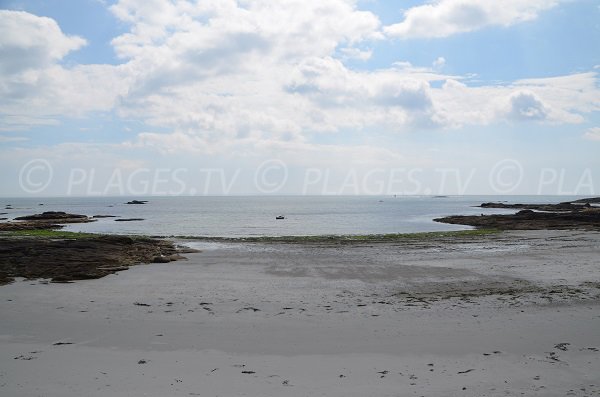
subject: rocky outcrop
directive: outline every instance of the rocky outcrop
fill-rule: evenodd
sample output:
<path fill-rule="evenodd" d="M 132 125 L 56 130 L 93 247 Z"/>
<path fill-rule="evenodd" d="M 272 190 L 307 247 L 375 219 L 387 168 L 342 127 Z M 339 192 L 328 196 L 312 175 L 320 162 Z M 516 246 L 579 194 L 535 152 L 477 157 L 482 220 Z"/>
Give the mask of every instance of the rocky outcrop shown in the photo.
<path fill-rule="evenodd" d="M 537 212 L 530 209 L 522 210 L 515 214 L 501 215 L 457 216 L 451 216 L 434 219 L 434 221 L 443 223 L 467 225 L 479 228 L 485 228 L 507 230 L 524 230 L 547 229 L 600 229 L 600 208 L 583 208 L 578 210 L 563 212 L 556 211 L 550 212 Z"/>
<path fill-rule="evenodd" d="M 534 210 L 539 211 L 557 212 L 572 211 L 577 211 L 582 210 L 587 207 L 581 204 L 575 204 L 570 202 L 566 202 L 555 204 L 511 204 L 488 202 L 490 203 L 484 203 L 479 206 L 482 208 L 507 209 Z"/>
<path fill-rule="evenodd" d="M 14 231 L 45 229 L 49 230 L 62 228 L 64 224 L 75 223 L 81 223 L 94 222 L 96 220 L 85 215 L 73 214 L 62 212 L 50 211 L 39 214 L 17 217 L 14 222 L 10 221 L 6 222 L 0 222 L 0 232 L 5 231 L 9 232 Z"/>
<path fill-rule="evenodd" d="M 132 200 L 124 204 L 133 205 L 141 205 L 146 204 L 149 202 L 146 200 Z"/>
<path fill-rule="evenodd" d="M 61 224 L 62 223 L 78 223 L 93 222 L 94 220 L 86 215 L 72 214 L 64 212 L 53 211 L 43 212 L 44 213 L 38 214 L 18 217 L 14 220 L 25 221 L 37 221 L 44 222 Z"/>
<path fill-rule="evenodd" d="M 131 265 L 156 262 L 156 258 L 165 258 L 165 262 L 182 259 L 176 246 L 171 242 L 164 240 L 151 238 L 108 235 L 100 235 L 83 238 L 73 239 L 61 239 L 8 237 L 0 238 L 0 284 L 9 282 L 16 277 L 23 277 L 29 279 L 45 278 L 57 282 L 66 282 L 76 280 L 100 278 L 117 271 L 125 270 Z"/>
<path fill-rule="evenodd" d="M 596 197 L 594 198 L 588 198 L 580 199 L 573 201 L 572 202 L 572 203 L 587 204 L 587 203 L 592 204 L 600 204 L 600 197 Z"/>
<path fill-rule="evenodd" d="M 580 211 L 588 208 L 592 208 L 591 204 L 600 204 L 600 196 L 595 198 L 588 198 L 567 202 L 563 202 L 556 204 L 511 204 L 492 202 L 484 203 L 479 206 L 482 208 L 515 209 L 526 209 L 530 210 L 554 212 L 555 211 L 561 212 L 568 211 Z"/>

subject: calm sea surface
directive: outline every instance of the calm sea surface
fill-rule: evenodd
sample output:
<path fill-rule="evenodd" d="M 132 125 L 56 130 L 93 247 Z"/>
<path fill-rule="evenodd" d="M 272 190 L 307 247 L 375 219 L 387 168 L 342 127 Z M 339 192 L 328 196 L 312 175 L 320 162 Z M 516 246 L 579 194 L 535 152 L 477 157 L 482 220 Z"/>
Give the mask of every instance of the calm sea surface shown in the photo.
<path fill-rule="evenodd" d="M 0 211 L 9 213 L 1 216 L 10 218 L 46 211 L 61 211 L 89 215 L 114 215 L 123 218 L 144 218 L 141 222 L 115 222 L 115 218 L 105 218 L 92 223 L 68 225 L 65 230 L 124 234 L 140 234 L 170 236 L 222 236 L 227 237 L 301 235 L 402 233 L 469 229 L 468 227 L 436 223 L 431 219 L 445 215 L 514 212 L 473 207 L 483 202 L 498 201 L 513 203 L 551 203 L 570 200 L 577 197 L 555 196 L 468 196 L 428 197 L 322 196 L 248 196 L 202 197 L 134 197 L 150 201 L 144 205 L 126 205 L 131 198 L 118 197 L 54 198 L 20 198 L 0 199 Z M 7 210 L 2 209 L 9 203 L 15 209 Z M 284 220 L 275 220 L 278 215 L 286 216 Z"/>

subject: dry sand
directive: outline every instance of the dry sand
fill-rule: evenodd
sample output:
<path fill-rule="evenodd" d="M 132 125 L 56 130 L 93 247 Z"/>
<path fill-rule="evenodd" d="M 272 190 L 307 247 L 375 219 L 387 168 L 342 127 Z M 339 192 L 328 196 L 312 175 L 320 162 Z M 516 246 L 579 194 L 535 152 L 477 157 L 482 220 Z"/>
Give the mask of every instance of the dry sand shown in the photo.
<path fill-rule="evenodd" d="M 315 396 L 600 396 L 600 232 L 530 231 L 441 241 L 428 239 L 371 244 L 270 244 L 190 242 L 204 252 L 188 255 L 188 261 L 138 266 L 106 278 L 63 284 L 23 281 L 0 287 L 0 396 Z"/>

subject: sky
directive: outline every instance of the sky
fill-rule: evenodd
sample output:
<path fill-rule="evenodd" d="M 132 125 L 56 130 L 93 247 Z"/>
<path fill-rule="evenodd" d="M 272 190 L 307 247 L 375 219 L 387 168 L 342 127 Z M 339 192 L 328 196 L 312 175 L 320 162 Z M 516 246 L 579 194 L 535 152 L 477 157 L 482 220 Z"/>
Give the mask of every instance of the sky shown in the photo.
<path fill-rule="evenodd" d="M 435 0 L 431 1 L 325 0 L 0 0 L 0 196 L 228 195 L 233 194 L 374 194 L 378 195 L 515 194 L 600 195 L 600 3 L 596 0 Z"/>

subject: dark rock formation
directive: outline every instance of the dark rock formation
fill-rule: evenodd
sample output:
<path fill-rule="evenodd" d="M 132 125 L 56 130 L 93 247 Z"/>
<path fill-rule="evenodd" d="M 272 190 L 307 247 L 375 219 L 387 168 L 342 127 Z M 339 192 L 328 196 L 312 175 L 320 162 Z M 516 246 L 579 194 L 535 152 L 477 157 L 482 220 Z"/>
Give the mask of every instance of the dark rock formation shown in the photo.
<path fill-rule="evenodd" d="M 178 255 L 178 250 L 170 241 L 143 237 L 139 237 L 99 235 L 85 238 L 71 239 L 63 239 L 8 237 L 0 238 L 0 284 L 12 281 L 13 277 L 24 277 L 28 279 L 48 278 L 55 282 L 65 282 L 76 280 L 99 278 L 136 264 L 154 262 L 156 258 L 165 258 L 166 262 L 184 258 Z"/>
<path fill-rule="evenodd" d="M 437 222 L 475 226 L 479 228 L 486 228 L 506 230 L 524 230 L 547 229 L 600 229 L 600 209 L 596 208 L 584 208 L 566 212 L 537 212 L 530 209 L 522 210 L 515 214 L 503 215 L 458 216 L 450 216 L 433 220 Z"/>
<path fill-rule="evenodd" d="M 33 221 L 40 221 L 52 223 L 79 223 L 92 222 L 92 219 L 85 215 L 73 214 L 66 213 L 64 212 L 50 211 L 45 213 L 18 217 L 14 220 Z"/>
<path fill-rule="evenodd" d="M 0 222 L 0 232 L 24 231 L 25 230 L 36 230 L 43 229 L 47 230 L 63 228 L 63 225 L 49 222 L 41 221 L 20 221 L 14 222 L 8 221 L 10 222 Z"/>
<path fill-rule="evenodd" d="M 124 204 L 133 205 L 140 205 L 148 203 L 148 201 L 144 200 L 133 200 L 126 203 Z"/>
<path fill-rule="evenodd" d="M 569 202 L 565 202 L 557 204 L 515 204 L 495 203 L 491 202 L 489 203 L 484 203 L 479 206 L 482 208 L 507 209 L 523 209 L 554 212 L 561 211 L 571 211 L 580 210 L 584 208 L 584 206 L 579 204 L 574 204 Z"/>
<path fill-rule="evenodd" d="M 45 213 L 19 217 L 15 218 L 16 222 L 0 222 L 0 231 L 19 231 L 24 230 L 49 229 L 59 229 L 63 227 L 63 224 L 74 223 L 82 223 L 93 222 L 96 220 L 84 215 L 72 214 L 62 212 L 43 212 Z"/>
<path fill-rule="evenodd" d="M 582 204 L 580 203 L 587 204 L 585 203 L 596 204 L 600 204 L 600 197 L 597 197 L 593 198 L 589 198 L 579 199 L 571 202 L 578 204 L 576 203 Z"/>

